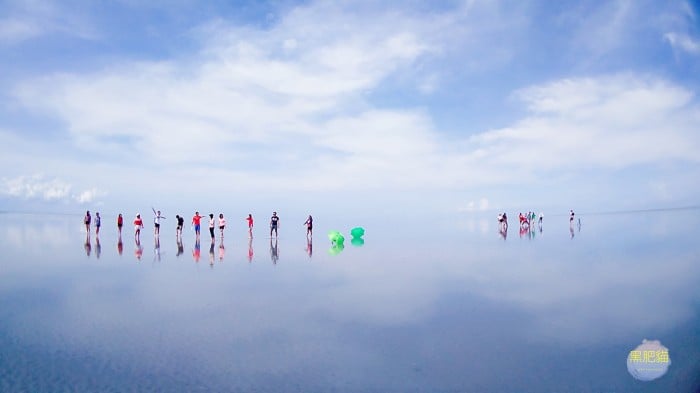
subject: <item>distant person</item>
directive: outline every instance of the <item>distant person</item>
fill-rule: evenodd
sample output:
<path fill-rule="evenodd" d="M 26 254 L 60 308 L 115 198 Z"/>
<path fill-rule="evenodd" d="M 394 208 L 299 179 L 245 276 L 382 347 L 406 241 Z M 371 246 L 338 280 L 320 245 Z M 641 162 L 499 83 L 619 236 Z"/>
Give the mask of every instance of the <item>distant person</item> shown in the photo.
<path fill-rule="evenodd" d="M 154 215 L 154 234 L 155 236 L 159 236 L 160 221 L 161 218 L 164 219 L 167 217 L 162 216 L 160 210 L 156 211 L 157 210 L 153 209 Z"/>
<path fill-rule="evenodd" d="M 279 217 L 278 217 L 276 212 L 273 212 L 270 222 L 270 237 L 272 237 L 272 232 L 274 231 L 276 238 L 278 235 Z"/>
<path fill-rule="evenodd" d="M 497 219 L 498 223 L 499 221 L 499 226 L 502 228 L 507 228 L 507 217 L 505 212 L 503 213 L 498 214 Z"/>
<path fill-rule="evenodd" d="M 87 234 L 88 234 L 89 236 L 90 232 L 91 216 L 89 210 L 85 212 L 87 213 L 86 214 L 84 218 L 84 222 L 86 229 Z"/>
<path fill-rule="evenodd" d="M 123 225 L 123 218 L 121 213 L 120 213 L 117 218 L 117 224 L 119 237 L 121 238 L 122 229 Z"/>
<path fill-rule="evenodd" d="M 176 234 L 178 234 L 180 238 L 182 237 L 182 233 L 184 225 L 184 217 L 180 216 L 179 216 L 177 220 L 178 221 L 176 230 Z"/>
<path fill-rule="evenodd" d="M 99 212 L 96 212 L 95 215 L 95 222 L 96 232 L 96 236 L 99 236 L 99 232 L 101 224 L 101 218 Z"/>
<path fill-rule="evenodd" d="M 141 217 L 140 214 L 137 214 L 135 220 L 134 219 L 135 238 L 137 242 L 140 242 L 140 233 L 142 227 L 143 229 L 143 222 Z"/>
<path fill-rule="evenodd" d="M 180 216 L 176 214 L 176 238 L 178 238 L 179 240 L 181 233 L 181 229 L 182 229 L 180 220 L 181 218 Z"/>
<path fill-rule="evenodd" d="M 543 223 L 543 213 L 541 212 L 540 211 L 539 216 L 538 222 L 541 227 Z"/>
<path fill-rule="evenodd" d="M 201 220 L 202 216 L 200 216 L 198 210 L 193 217 L 192 220 L 192 224 L 194 227 L 196 237 L 198 240 L 200 236 Z"/>
<path fill-rule="evenodd" d="M 214 233 L 215 223 L 214 216 L 211 212 L 209 215 L 209 230 L 211 237 L 212 241 L 215 237 Z"/>
<path fill-rule="evenodd" d="M 307 228 L 307 234 L 306 232 L 307 237 L 312 236 L 313 219 L 311 215 L 310 214 L 304 224 Z"/>
<path fill-rule="evenodd" d="M 574 221 L 575 214 L 573 210 L 570 210 L 570 225 L 573 225 L 573 221 Z"/>
<path fill-rule="evenodd" d="M 218 224 L 219 222 L 220 235 L 223 240 L 224 228 L 225 230 L 226 221 L 222 213 L 219 214 Z"/>
<path fill-rule="evenodd" d="M 253 223 L 253 219 L 252 214 L 249 214 L 247 218 L 246 219 L 248 223 L 249 234 L 249 238 L 252 238 Z"/>

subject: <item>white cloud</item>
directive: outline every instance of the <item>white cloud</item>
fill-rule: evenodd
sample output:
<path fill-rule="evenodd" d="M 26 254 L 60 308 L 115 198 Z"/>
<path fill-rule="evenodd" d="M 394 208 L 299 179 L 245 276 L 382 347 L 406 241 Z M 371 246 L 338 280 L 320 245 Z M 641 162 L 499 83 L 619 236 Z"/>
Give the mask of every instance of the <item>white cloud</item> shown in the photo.
<path fill-rule="evenodd" d="M 685 34 L 673 32 L 669 32 L 664 35 L 664 39 L 676 50 L 680 50 L 688 53 L 694 55 L 700 54 L 700 41 L 696 40 L 689 36 Z"/>
<path fill-rule="evenodd" d="M 3 4 L 4 18 L 0 19 L 0 44 L 15 45 L 27 40 L 52 34 L 59 34 L 86 39 L 93 39 L 97 38 L 95 30 L 84 15 L 85 11 L 84 7 L 70 7 L 65 4 L 58 6 L 53 2 L 41 0 L 11 2 Z"/>
<path fill-rule="evenodd" d="M 81 204 L 91 203 L 95 201 L 98 196 L 105 195 L 94 188 L 91 189 L 83 191 L 73 197 L 75 201 Z"/>
<path fill-rule="evenodd" d="M 673 161 L 698 163 L 697 151 L 700 146 L 700 140 L 694 129 L 700 122 L 700 111 L 693 101 L 693 94 L 681 87 L 660 79 L 635 75 L 615 75 L 607 77 L 567 79 L 521 90 L 514 95 L 526 104 L 530 111 L 529 115 L 510 127 L 483 133 L 472 138 L 472 142 L 479 147 L 493 164 L 516 166 L 542 172 L 575 168 L 623 168 L 641 164 L 650 164 Z M 537 157 L 533 161 L 525 157 Z"/>
<path fill-rule="evenodd" d="M 486 211 L 490 208 L 490 203 L 488 199 L 483 197 L 476 201 L 469 201 L 465 206 L 458 208 L 458 211 L 464 212 Z"/>
<path fill-rule="evenodd" d="M 74 201 L 82 204 L 94 202 L 97 197 L 105 195 L 106 194 L 94 188 L 75 194 L 72 193 L 74 186 L 58 178 L 54 178 L 50 179 L 42 174 L 36 174 L 29 176 L 20 176 L 12 178 L 3 178 L 0 182 L 0 194 L 15 198 L 26 199 L 40 199 L 46 201 L 64 201 L 62 202 Z"/>
<path fill-rule="evenodd" d="M 70 195 L 71 186 L 59 179 L 45 179 L 43 175 L 34 175 L 32 176 L 22 176 L 11 179 L 2 178 L 2 193 L 9 196 L 24 198 L 40 198 L 49 201 L 63 199 Z"/>
<path fill-rule="evenodd" d="M 0 20 L 0 43 L 13 43 L 18 42 L 40 35 L 42 31 L 42 29 L 34 23 L 29 21 L 9 18 Z"/>

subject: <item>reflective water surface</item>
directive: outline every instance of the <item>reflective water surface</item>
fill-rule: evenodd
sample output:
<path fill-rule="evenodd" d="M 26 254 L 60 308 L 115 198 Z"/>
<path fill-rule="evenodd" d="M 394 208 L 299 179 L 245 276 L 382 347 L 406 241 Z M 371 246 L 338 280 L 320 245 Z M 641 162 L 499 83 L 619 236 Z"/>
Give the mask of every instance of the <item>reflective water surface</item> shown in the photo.
<path fill-rule="evenodd" d="M 363 243 L 350 241 L 349 224 L 343 230 L 347 238 L 343 249 L 332 248 L 326 234 L 330 228 L 316 227 L 313 241 L 306 240 L 304 228 L 281 227 L 279 239 L 270 239 L 262 228 L 249 240 L 246 228 L 227 228 L 226 237 L 212 243 L 206 229 L 197 243 L 193 232 L 186 229 L 181 242 L 175 239 L 175 228 L 163 228 L 157 241 L 147 224 L 138 243 L 127 225 L 120 240 L 114 227 L 104 224 L 99 237 L 86 238 L 80 216 L 0 214 L 0 371 L 0 391 L 297 391 L 621 392 L 690 392 L 700 390 L 700 213 L 696 210 L 582 216 L 582 225 L 569 226 L 568 217 L 548 215 L 541 229 L 521 230 L 513 218 L 507 233 L 500 233 L 495 217 L 434 217 L 434 222 L 390 221 L 367 225 Z M 627 371 L 627 355 L 645 339 L 661 341 L 672 359 L 666 375 L 649 382 L 638 381 Z"/>

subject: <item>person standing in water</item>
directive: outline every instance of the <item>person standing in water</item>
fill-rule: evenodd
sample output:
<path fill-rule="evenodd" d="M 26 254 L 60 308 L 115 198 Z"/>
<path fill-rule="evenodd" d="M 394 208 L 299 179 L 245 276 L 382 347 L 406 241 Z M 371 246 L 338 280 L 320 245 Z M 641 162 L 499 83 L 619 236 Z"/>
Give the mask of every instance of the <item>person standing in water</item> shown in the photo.
<path fill-rule="evenodd" d="M 223 240 L 223 236 L 226 223 L 225 219 L 222 213 L 219 214 L 218 224 L 219 222 L 220 235 Z"/>
<path fill-rule="evenodd" d="M 211 237 L 212 240 L 214 240 L 215 236 L 214 234 L 215 222 L 214 216 L 211 212 L 209 215 L 209 230 Z"/>
<path fill-rule="evenodd" d="M 117 219 L 117 223 L 119 238 L 121 238 L 122 229 L 123 225 L 123 218 L 121 213 L 119 213 Z"/>
<path fill-rule="evenodd" d="M 181 238 L 182 236 L 182 232 L 184 225 L 184 217 L 177 215 L 176 218 L 177 218 L 176 237 L 177 238 Z"/>
<path fill-rule="evenodd" d="M 90 210 L 86 211 L 86 214 L 84 218 L 84 223 L 86 228 L 86 232 L 89 237 L 90 232 L 91 216 L 89 211 Z"/>
<path fill-rule="evenodd" d="M 142 227 L 143 229 L 143 221 L 140 216 L 140 214 L 137 214 L 135 220 L 134 219 L 135 235 L 135 239 L 137 243 L 140 243 L 140 231 Z"/>
<path fill-rule="evenodd" d="M 272 237 L 272 232 L 274 231 L 276 238 L 278 235 L 278 225 L 279 217 L 278 217 L 276 212 L 273 212 L 270 223 L 270 237 Z"/>
<path fill-rule="evenodd" d="M 96 236 L 99 236 L 99 232 L 101 224 L 101 218 L 99 212 L 96 212 L 95 221 L 96 232 Z"/>
<path fill-rule="evenodd" d="M 307 237 L 311 237 L 312 235 L 313 219 L 311 215 L 310 214 L 304 224 L 307 228 L 307 234 L 306 232 Z"/>
<path fill-rule="evenodd" d="M 154 234 L 155 236 L 159 236 L 160 221 L 161 218 L 165 219 L 165 217 L 161 215 L 161 211 L 160 210 L 156 211 L 155 209 L 152 209 L 154 213 Z"/>
<path fill-rule="evenodd" d="M 196 235 L 196 239 L 199 239 L 200 237 L 201 220 L 202 216 L 200 216 L 198 211 L 196 211 L 195 214 L 192 219 L 192 224 L 194 227 L 195 233 Z"/>
<path fill-rule="evenodd" d="M 248 223 L 249 234 L 249 238 L 252 238 L 253 223 L 253 219 L 252 214 L 249 214 L 247 218 L 246 219 Z"/>
<path fill-rule="evenodd" d="M 575 214 L 573 210 L 570 210 L 570 225 L 573 225 L 573 221 L 574 221 Z"/>

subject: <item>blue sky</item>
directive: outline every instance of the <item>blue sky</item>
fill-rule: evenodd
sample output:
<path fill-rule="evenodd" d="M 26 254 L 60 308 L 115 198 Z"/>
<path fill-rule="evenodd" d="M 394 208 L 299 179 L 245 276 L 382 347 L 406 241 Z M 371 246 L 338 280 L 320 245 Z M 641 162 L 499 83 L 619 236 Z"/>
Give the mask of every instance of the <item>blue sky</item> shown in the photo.
<path fill-rule="evenodd" d="M 397 212 L 426 205 L 448 212 L 577 208 L 591 211 L 695 205 L 700 195 L 700 100 L 700 8 L 695 1 L 615 1 L 466 1 L 414 2 L 332 1 L 217 2 L 175 1 L 48 2 L 38 1 L 0 1 L 0 65 L 0 200 L 5 208 L 120 211 L 157 205 L 170 208 L 231 205 L 264 208 L 306 206 L 366 205 Z"/>

